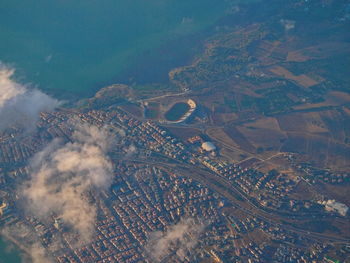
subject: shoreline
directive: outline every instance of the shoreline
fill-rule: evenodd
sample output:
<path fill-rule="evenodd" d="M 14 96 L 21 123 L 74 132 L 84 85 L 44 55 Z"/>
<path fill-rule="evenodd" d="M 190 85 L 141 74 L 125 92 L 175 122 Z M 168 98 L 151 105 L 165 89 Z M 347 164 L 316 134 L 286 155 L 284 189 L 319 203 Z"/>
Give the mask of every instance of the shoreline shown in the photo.
<path fill-rule="evenodd" d="M 9 235 L 4 233 L 3 232 L 0 236 L 0 237 L 2 240 L 6 245 L 10 244 L 15 246 L 15 249 L 16 253 L 20 259 L 19 263 L 20 262 L 22 262 L 22 254 L 29 255 L 30 255 L 30 252 L 28 248 L 23 245 L 17 240 Z"/>

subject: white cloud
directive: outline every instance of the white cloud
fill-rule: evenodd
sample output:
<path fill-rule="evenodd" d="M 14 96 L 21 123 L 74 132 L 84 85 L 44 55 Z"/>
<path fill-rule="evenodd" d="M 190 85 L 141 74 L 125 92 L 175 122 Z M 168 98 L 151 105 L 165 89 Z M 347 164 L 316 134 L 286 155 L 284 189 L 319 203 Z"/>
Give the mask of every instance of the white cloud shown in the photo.
<path fill-rule="evenodd" d="M 14 70 L 5 66 L 0 63 L 0 131 L 13 125 L 19 126 L 28 130 L 34 128 L 40 112 L 45 111 L 50 111 L 59 105 L 58 101 L 36 89 L 31 89 L 13 80 Z"/>
<path fill-rule="evenodd" d="M 45 250 L 43 246 L 39 243 L 38 242 L 33 244 L 32 244 L 29 249 L 29 251 L 32 263 L 48 263 L 53 262 L 47 255 Z"/>
<path fill-rule="evenodd" d="M 128 158 L 138 152 L 137 151 L 137 150 L 134 144 L 130 144 L 129 146 L 124 148 L 125 153 L 125 157 Z"/>
<path fill-rule="evenodd" d="M 76 125 L 76 129 L 72 136 L 72 141 L 64 144 L 58 138 L 48 145 L 40 152 L 35 155 L 31 161 L 31 176 L 30 180 L 21 190 L 23 198 L 26 200 L 26 206 L 28 211 L 35 216 L 41 219 L 49 219 L 52 214 L 60 217 L 65 225 L 71 229 L 71 233 L 77 234 L 79 243 L 85 243 L 91 241 L 94 231 L 94 226 L 96 218 L 96 207 L 88 201 L 86 195 L 88 191 L 92 190 L 97 192 L 101 189 L 106 189 L 112 183 L 113 173 L 112 164 L 107 156 L 107 152 L 111 144 L 112 136 L 108 134 L 107 129 L 100 129 L 95 126 L 83 125 Z"/>
<path fill-rule="evenodd" d="M 282 19 L 280 21 L 281 23 L 284 27 L 286 31 L 288 31 L 294 29 L 296 24 L 296 21 L 292 20 Z"/>
<path fill-rule="evenodd" d="M 195 220 L 191 218 L 187 218 L 182 220 L 176 224 L 170 227 L 167 231 L 163 233 L 159 231 L 155 232 L 151 234 L 149 243 L 146 249 L 151 257 L 156 261 L 159 262 L 165 257 L 171 253 L 176 253 L 179 259 L 183 260 L 188 252 L 194 249 L 198 242 L 199 235 L 204 231 L 205 225 L 202 223 L 195 222 Z"/>

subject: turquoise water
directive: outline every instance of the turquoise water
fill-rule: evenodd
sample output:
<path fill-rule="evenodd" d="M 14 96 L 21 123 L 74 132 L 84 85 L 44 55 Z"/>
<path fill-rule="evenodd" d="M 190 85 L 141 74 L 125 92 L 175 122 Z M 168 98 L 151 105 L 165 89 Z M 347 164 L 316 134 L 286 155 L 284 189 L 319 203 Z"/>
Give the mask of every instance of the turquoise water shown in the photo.
<path fill-rule="evenodd" d="M 24 0 L 2 0 L 0 7 L 0 60 L 11 65 L 17 69 L 17 75 L 22 81 L 37 84 L 42 89 L 59 96 L 70 94 L 82 96 L 90 95 L 100 87 L 118 81 L 118 76 L 146 50 L 154 49 L 168 41 L 202 30 L 212 24 L 223 15 L 226 7 L 226 0 Z"/>
<path fill-rule="evenodd" d="M 21 263 L 20 252 L 13 247 L 10 248 L 8 244 L 2 239 L 0 237 L 0 263 Z"/>
<path fill-rule="evenodd" d="M 161 46 L 164 53 L 168 53 L 163 44 L 201 31 L 213 24 L 224 15 L 226 7 L 226 0 L 1 0 L 0 9 L 0 60 L 16 69 L 16 77 L 22 82 L 37 85 L 41 89 L 59 98 L 82 97 L 90 96 L 98 89 L 104 86 L 118 81 L 123 71 L 127 70 L 130 65 L 134 65 L 144 52 L 156 49 Z M 14 251 L 7 251 L 5 242 L 0 239 L 0 263 L 15 263 L 20 262 L 19 252 Z M 169 50 L 172 54 L 176 55 L 176 50 Z M 150 63 L 150 67 L 158 67 Z M 175 44 L 171 49 L 177 49 Z"/>

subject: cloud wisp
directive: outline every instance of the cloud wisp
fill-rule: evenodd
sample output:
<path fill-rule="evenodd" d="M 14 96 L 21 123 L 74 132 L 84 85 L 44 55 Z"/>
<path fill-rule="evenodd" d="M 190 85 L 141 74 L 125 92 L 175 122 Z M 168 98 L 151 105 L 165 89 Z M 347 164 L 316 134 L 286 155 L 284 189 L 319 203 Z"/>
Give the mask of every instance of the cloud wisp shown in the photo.
<path fill-rule="evenodd" d="M 45 249 L 38 239 L 33 236 L 32 232 L 29 227 L 23 224 L 17 224 L 11 226 L 7 225 L 2 228 L 0 233 L 4 239 L 9 241 L 9 243 L 14 242 L 18 244 L 16 241 L 20 240 L 20 248 L 23 253 L 21 253 L 22 262 L 43 263 L 50 263 L 54 260 L 46 253 Z"/>
<path fill-rule="evenodd" d="M 148 253 L 154 261 L 158 262 L 162 262 L 163 259 L 172 253 L 175 253 L 179 259 L 183 260 L 186 256 L 187 253 L 195 248 L 198 242 L 198 238 L 205 229 L 205 225 L 202 223 L 195 222 L 195 220 L 191 218 L 187 218 L 182 220 L 176 224 L 172 226 L 171 225 L 165 233 L 158 231 L 151 234 L 149 243 L 146 249 Z"/>
<path fill-rule="evenodd" d="M 24 85 L 20 84 L 13 80 L 14 70 L 0 63 L 0 131 L 5 129 L 14 125 L 31 131 L 35 126 L 35 124 L 39 117 L 40 112 L 45 111 L 50 111 L 57 107 L 59 104 L 58 100 L 54 99 L 47 95 L 36 89 L 30 89 Z"/>
<path fill-rule="evenodd" d="M 96 217 L 96 206 L 88 200 L 87 195 L 88 191 L 98 191 L 109 187 L 112 182 L 113 176 L 113 169 L 112 164 L 107 155 L 113 137 L 107 131 L 107 129 L 100 129 L 95 126 L 78 124 L 72 136 L 72 141 L 65 144 L 59 139 L 54 140 L 32 158 L 30 165 L 31 175 L 30 180 L 21 188 L 22 196 L 25 201 L 28 212 L 43 220 L 49 220 L 52 215 L 59 217 L 67 228 L 71 228 L 71 233 L 77 234 L 79 243 L 85 243 L 90 242 L 93 236 Z"/>

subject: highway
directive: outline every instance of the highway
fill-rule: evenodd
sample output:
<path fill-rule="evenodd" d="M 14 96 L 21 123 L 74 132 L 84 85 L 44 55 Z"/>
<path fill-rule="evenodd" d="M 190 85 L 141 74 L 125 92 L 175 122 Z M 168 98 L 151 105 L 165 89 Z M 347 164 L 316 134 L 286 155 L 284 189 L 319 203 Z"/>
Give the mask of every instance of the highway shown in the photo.
<path fill-rule="evenodd" d="M 350 244 L 350 239 L 348 238 L 336 237 L 331 235 L 308 231 L 297 227 L 280 223 L 285 220 L 290 218 L 285 218 L 278 214 L 274 213 L 269 213 L 257 206 L 237 189 L 227 180 L 211 172 L 201 168 L 182 163 L 178 163 L 160 162 L 156 160 L 144 159 L 133 159 L 129 162 L 142 163 L 157 166 L 174 173 L 182 175 L 193 179 L 213 190 L 213 191 L 229 200 L 233 205 L 235 207 L 239 209 L 245 213 L 258 218 L 282 229 L 288 231 L 310 238 L 317 240 L 329 242 L 333 243 Z M 306 219 L 311 219 L 309 215 Z"/>

